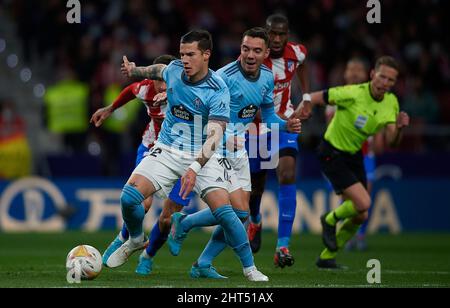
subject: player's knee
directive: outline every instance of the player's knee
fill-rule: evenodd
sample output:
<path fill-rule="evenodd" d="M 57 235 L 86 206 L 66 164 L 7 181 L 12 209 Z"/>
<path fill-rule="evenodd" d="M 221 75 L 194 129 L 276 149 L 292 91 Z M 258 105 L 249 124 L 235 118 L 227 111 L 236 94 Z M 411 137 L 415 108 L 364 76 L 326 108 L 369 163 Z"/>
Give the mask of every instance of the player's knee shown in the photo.
<path fill-rule="evenodd" d="M 371 203 L 372 201 L 370 197 L 368 197 L 361 201 L 360 207 L 359 208 L 359 212 L 363 212 L 363 213 L 368 211 L 370 209 Z"/>
<path fill-rule="evenodd" d="M 146 214 L 150 209 L 152 204 L 152 202 L 151 198 L 146 198 L 148 199 L 145 199 L 143 203 Z"/>
<path fill-rule="evenodd" d="M 264 187 L 254 187 L 252 186 L 251 198 L 252 197 L 256 197 L 260 196 L 259 197 L 263 195 L 264 191 Z"/>
<path fill-rule="evenodd" d="M 353 223 L 359 225 L 363 224 L 364 222 L 368 220 L 369 216 L 368 211 L 360 213 L 358 215 L 353 218 Z"/>
<path fill-rule="evenodd" d="M 263 194 L 265 186 L 265 175 L 263 174 L 252 174 L 252 187 L 251 196 L 260 196 Z"/>
<path fill-rule="evenodd" d="M 135 207 L 141 206 L 141 204 L 144 200 L 143 196 L 138 190 L 131 186 L 127 185 L 123 188 L 120 198 L 121 206 L 122 206 L 122 210 L 128 211 L 132 211 L 137 208 Z"/>
<path fill-rule="evenodd" d="M 280 185 L 290 185 L 295 184 L 296 180 L 296 174 L 295 170 L 289 169 L 285 170 L 280 170 L 278 174 L 278 178 Z"/>
<path fill-rule="evenodd" d="M 166 230 L 166 229 L 170 229 L 171 223 L 171 215 L 168 215 L 162 212 L 159 218 L 159 224 L 161 228 L 161 229 Z"/>

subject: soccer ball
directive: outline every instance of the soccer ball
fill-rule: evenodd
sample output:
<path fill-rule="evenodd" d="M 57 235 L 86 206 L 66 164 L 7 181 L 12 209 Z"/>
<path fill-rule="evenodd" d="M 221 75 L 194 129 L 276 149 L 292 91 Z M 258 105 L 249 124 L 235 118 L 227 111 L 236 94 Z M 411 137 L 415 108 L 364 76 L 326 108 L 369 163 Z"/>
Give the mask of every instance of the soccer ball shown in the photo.
<path fill-rule="evenodd" d="M 74 282 L 77 278 L 77 276 L 82 280 L 92 280 L 96 278 L 100 273 L 102 268 L 102 257 L 99 251 L 95 248 L 91 246 L 87 245 L 79 245 L 71 250 L 67 255 L 66 264 L 66 268 L 68 272 L 68 280 L 71 276 Z"/>

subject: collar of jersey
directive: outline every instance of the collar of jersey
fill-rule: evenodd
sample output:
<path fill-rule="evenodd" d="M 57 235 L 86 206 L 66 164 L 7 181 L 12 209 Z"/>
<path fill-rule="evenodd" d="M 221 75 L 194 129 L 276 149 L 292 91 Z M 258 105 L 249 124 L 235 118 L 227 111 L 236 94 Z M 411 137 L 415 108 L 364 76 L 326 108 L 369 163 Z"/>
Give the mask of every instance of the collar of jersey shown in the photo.
<path fill-rule="evenodd" d="M 181 76 L 182 81 L 187 85 L 190 86 L 196 86 L 201 84 L 205 82 L 211 77 L 212 73 L 210 69 L 208 69 L 208 74 L 202 79 L 196 82 L 190 82 L 187 78 L 185 74 L 184 69 Z"/>
<path fill-rule="evenodd" d="M 240 71 L 244 77 L 248 80 L 252 82 L 254 82 L 258 81 L 261 75 L 261 68 L 259 69 L 258 76 L 253 78 L 253 77 L 248 76 L 243 69 L 239 60 L 237 61 L 237 65 Z"/>
<path fill-rule="evenodd" d="M 368 87 L 368 91 L 370 96 L 375 102 L 379 103 L 383 101 L 384 100 L 384 96 L 383 99 L 379 100 L 374 97 L 371 90 L 371 83 L 369 82 L 367 83 Z"/>

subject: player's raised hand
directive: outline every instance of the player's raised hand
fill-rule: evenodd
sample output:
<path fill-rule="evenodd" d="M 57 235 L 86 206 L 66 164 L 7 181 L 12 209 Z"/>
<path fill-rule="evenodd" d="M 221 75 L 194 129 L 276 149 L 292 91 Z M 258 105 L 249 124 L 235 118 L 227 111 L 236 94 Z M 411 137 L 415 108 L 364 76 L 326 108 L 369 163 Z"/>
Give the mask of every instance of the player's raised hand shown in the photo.
<path fill-rule="evenodd" d="M 289 132 L 294 133 L 300 134 L 301 133 L 302 123 L 301 125 L 301 120 L 295 117 L 295 113 L 294 115 L 290 117 L 287 121 L 287 129 Z"/>
<path fill-rule="evenodd" d="M 162 92 L 157 94 L 156 94 L 153 99 L 154 104 L 152 105 L 156 106 L 159 106 L 167 104 L 167 92 Z"/>
<path fill-rule="evenodd" d="M 181 179 L 181 187 L 179 195 L 184 200 L 186 200 L 188 196 L 192 191 L 195 185 L 196 181 L 196 177 L 197 175 L 195 171 L 190 168 L 189 167 L 185 174 Z"/>
<path fill-rule="evenodd" d="M 96 111 L 92 116 L 90 120 L 90 123 L 92 123 L 97 127 L 101 126 L 105 119 L 106 120 L 113 112 L 113 111 L 111 107 L 105 107 Z"/>
<path fill-rule="evenodd" d="M 128 77 L 131 77 L 131 73 L 132 69 L 136 68 L 136 64 L 133 62 L 129 62 L 129 61 L 126 56 L 123 56 L 123 62 L 121 66 L 121 70 L 122 74 Z"/>
<path fill-rule="evenodd" d="M 402 111 L 403 112 L 400 112 L 397 118 L 397 128 L 401 129 L 402 128 L 409 126 L 410 119 L 408 114 L 407 113 Z"/>

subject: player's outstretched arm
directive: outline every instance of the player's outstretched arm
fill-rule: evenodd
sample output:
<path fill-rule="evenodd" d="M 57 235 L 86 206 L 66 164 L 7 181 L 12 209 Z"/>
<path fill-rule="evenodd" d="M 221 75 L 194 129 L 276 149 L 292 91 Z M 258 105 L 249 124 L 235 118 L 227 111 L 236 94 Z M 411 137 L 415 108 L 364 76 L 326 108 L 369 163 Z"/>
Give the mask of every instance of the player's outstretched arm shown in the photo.
<path fill-rule="evenodd" d="M 137 84 L 133 84 L 122 90 L 122 91 L 112 104 L 106 107 L 97 110 L 92 116 L 89 123 L 93 123 L 96 127 L 100 127 L 107 118 L 112 115 L 113 112 L 135 98 L 132 88 Z"/>
<path fill-rule="evenodd" d="M 297 134 L 301 133 L 301 120 L 294 116 L 293 116 L 287 120 L 284 120 L 278 116 L 275 112 L 273 104 L 271 105 L 266 107 L 266 106 L 261 107 L 261 112 L 263 123 L 273 124 L 277 124 L 280 126 L 280 130 L 284 131 L 288 131 L 292 133 L 297 133 Z"/>
<path fill-rule="evenodd" d="M 303 94 L 303 101 L 311 102 L 310 88 L 309 71 L 307 61 L 305 61 L 297 68 L 296 73 L 297 76 L 300 82 L 300 84 L 301 90 Z"/>
<path fill-rule="evenodd" d="M 206 164 L 220 146 L 223 140 L 224 131 L 225 131 L 227 123 L 226 121 L 210 120 L 207 125 L 207 138 L 201 149 L 199 156 L 196 160 L 188 169 L 185 174 L 181 179 L 181 183 L 180 196 L 185 200 L 189 194 L 193 189 L 195 185 L 197 175 L 201 168 L 206 165 Z"/>
<path fill-rule="evenodd" d="M 402 129 L 405 127 L 409 126 L 409 122 L 410 120 L 409 115 L 405 112 L 400 112 L 397 117 L 396 123 L 388 124 L 386 127 L 386 136 L 387 142 L 389 146 L 394 147 L 398 146 L 401 140 L 402 134 Z"/>
<path fill-rule="evenodd" d="M 162 64 L 158 64 L 152 65 L 145 67 L 136 67 L 136 64 L 134 62 L 130 62 L 125 55 L 123 61 L 121 68 L 121 72 L 126 76 L 130 78 L 134 78 L 138 80 L 148 79 L 153 80 L 163 80 L 162 73 L 166 65 Z"/>
<path fill-rule="evenodd" d="M 310 96 L 311 101 L 304 100 L 300 103 L 296 110 L 294 114 L 294 117 L 299 119 L 301 120 L 305 120 L 310 118 L 312 114 L 312 110 L 315 105 L 325 105 L 326 103 L 325 99 L 324 98 L 324 92 L 326 91 L 316 91 L 318 92 L 313 92 Z"/>

